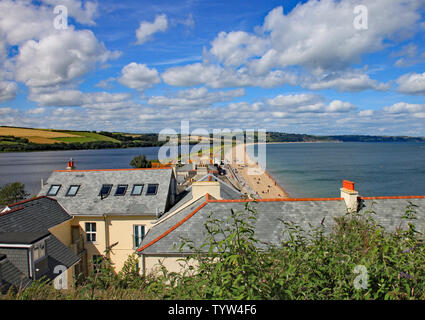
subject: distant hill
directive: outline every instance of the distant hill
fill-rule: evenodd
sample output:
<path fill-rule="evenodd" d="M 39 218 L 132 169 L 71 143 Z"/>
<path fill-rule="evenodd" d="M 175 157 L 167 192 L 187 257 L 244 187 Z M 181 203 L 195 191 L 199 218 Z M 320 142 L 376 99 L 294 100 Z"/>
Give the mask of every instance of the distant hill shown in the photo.
<path fill-rule="evenodd" d="M 0 126 L 0 152 L 40 151 L 55 150 L 70 150 L 93 149 L 120 148 L 161 146 L 165 142 L 158 142 L 158 134 L 136 134 L 112 133 L 104 131 L 99 132 L 93 131 L 81 131 L 27 128 L 18 127 Z"/>
<path fill-rule="evenodd" d="M 158 133 L 153 133 L 133 134 L 121 132 L 93 131 L 82 131 L 28 128 L 4 126 L 0 126 L 0 152 L 40 151 L 55 150 L 71 150 L 94 149 L 145 147 L 161 146 L 166 142 L 162 141 L 158 141 Z M 425 142 L 425 138 L 421 137 L 395 136 L 382 136 L 348 135 L 318 136 L 303 134 L 296 134 L 276 132 L 267 132 L 267 142 L 376 142 Z M 198 143 L 197 139 L 188 143 L 193 144 Z"/>
<path fill-rule="evenodd" d="M 275 132 L 268 132 L 267 135 L 267 142 L 425 142 L 425 137 L 394 136 L 381 136 L 359 135 L 340 135 L 324 136 L 320 136 L 301 134 L 295 134 Z"/>

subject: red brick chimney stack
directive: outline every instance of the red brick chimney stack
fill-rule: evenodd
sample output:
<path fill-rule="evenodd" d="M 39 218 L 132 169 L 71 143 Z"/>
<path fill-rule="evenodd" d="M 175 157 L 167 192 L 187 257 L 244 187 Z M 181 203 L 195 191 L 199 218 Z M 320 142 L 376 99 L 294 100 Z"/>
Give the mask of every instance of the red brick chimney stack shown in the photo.
<path fill-rule="evenodd" d="M 73 159 L 72 158 L 68 161 L 67 166 L 66 170 L 67 168 L 67 170 L 71 170 L 75 169 L 75 167 Z"/>

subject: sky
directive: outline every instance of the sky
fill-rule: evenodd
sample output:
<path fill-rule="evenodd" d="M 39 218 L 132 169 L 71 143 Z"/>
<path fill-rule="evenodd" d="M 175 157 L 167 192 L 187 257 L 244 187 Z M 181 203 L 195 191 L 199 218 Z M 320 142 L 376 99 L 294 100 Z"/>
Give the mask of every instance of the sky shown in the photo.
<path fill-rule="evenodd" d="M 181 121 L 189 121 L 191 131 L 200 128 L 208 130 L 225 129 L 260 130 L 323 135 L 340 134 L 397 135 L 425 136 L 425 0 L 312 0 L 306 1 L 284 0 L 245 1 L 235 0 L 128 1 L 30 0 L 0 0 L 0 125 L 42 128 L 130 132 L 136 133 L 155 132 L 170 128 L 180 131 Z"/>

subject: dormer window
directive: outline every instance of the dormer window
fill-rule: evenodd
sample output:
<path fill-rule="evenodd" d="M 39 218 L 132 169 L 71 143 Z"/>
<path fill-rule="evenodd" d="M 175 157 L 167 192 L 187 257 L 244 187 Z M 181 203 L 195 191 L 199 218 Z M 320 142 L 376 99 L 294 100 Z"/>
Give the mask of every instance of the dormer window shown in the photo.
<path fill-rule="evenodd" d="M 99 194 L 100 195 L 102 199 L 108 197 L 110 193 L 113 185 L 111 184 L 103 184 Z"/>
<path fill-rule="evenodd" d="M 61 185 L 51 185 L 47 194 L 47 196 L 56 196 L 61 187 Z"/>
<path fill-rule="evenodd" d="M 118 185 L 115 193 L 115 196 L 124 196 L 128 187 L 128 185 Z"/>
<path fill-rule="evenodd" d="M 75 196 L 77 193 L 79 189 L 80 185 L 71 185 L 68 190 L 66 194 L 66 196 Z"/>

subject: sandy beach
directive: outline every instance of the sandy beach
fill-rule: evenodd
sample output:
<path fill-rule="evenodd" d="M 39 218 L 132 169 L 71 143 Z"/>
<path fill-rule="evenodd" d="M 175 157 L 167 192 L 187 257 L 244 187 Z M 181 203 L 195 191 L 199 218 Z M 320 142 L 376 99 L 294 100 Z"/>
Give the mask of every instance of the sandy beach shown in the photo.
<path fill-rule="evenodd" d="M 250 194 L 253 193 L 257 195 L 255 196 L 262 199 L 283 198 L 289 198 L 288 193 L 268 174 L 266 170 L 261 170 L 257 164 L 248 155 L 246 151 L 246 144 L 238 144 L 231 149 L 232 156 L 228 153 L 224 156 L 229 162 L 229 164 L 236 178 L 244 188 L 244 191 Z M 244 153 L 245 157 L 243 163 L 238 163 L 236 160 L 236 154 L 243 155 Z"/>

